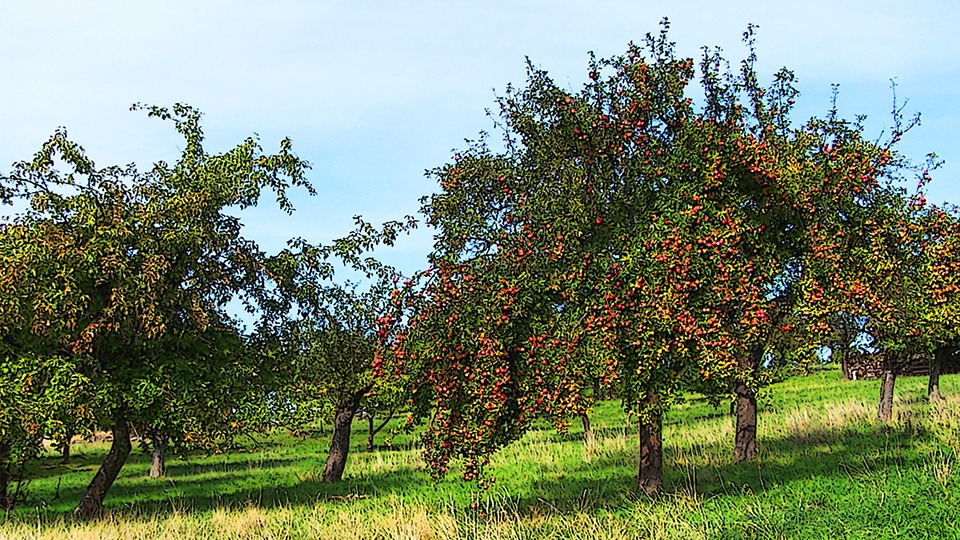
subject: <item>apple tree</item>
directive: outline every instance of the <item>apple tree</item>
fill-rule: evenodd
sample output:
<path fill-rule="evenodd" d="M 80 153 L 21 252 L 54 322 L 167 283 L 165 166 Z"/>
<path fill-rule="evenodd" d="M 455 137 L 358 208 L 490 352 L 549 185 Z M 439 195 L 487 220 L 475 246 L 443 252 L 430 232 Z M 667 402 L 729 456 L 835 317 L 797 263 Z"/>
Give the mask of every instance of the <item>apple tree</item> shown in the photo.
<path fill-rule="evenodd" d="M 702 101 L 694 104 L 690 85 L 697 75 L 692 59 L 678 58 L 664 31 L 618 57 L 590 63 L 589 81 L 579 93 L 566 92 L 540 70 L 530 68 L 526 86 L 500 97 L 497 124 L 503 134 L 502 150 L 493 150 L 484 138 L 458 153 L 452 162 L 433 171 L 442 191 L 424 201 L 428 224 L 437 226 L 435 249 L 399 352 L 422 374 L 415 390 L 413 419 L 430 417 L 424 441 L 428 462 L 442 472 L 454 457 L 463 458 L 466 477 L 476 477 L 488 454 L 520 436 L 534 418 L 547 416 L 563 427 L 568 416 L 582 409 L 590 382 L 599 375 L 603 385 L 615 385 L 626 409 L 640 418 L 640 488 L 653 492 L 662 485 L 662 417 L 687 387 L 718 396 L 735 394 L 738 409 L 735 459 L 751 459 L 755 453 L 756 391 L 766 380 L 763 367 L 774 339 L 793 334 L 810 358 L 823 325 L 813 314 L 824 307 L 813 284 L 824 264 L 810 264 L 817 256 L 842 257 L 842 250 L 823 234 L 875 192 L 886 193 L 885 151 L 833 116 L 794 127 L 789 115 L 797 94 L 790 71 L 779 71 L 768 88 L 757 83 L 751 29 L 745 36 L 752 54 L 732 73 L 717 52 L 705 51 L 701 64 Z"/>
<path fill-rule="evenodd" d="M 931 362 L 928 386 L 928 395 L 931 401 L 941 400 L 939 380 L 944 361 L 960 349 L 960 221 L 954 208 L 931 207 L 922 211 L 920 226 L 923 233 L 920 245 L 924 255 L 918 272 L 924 279 L 924 300 L 926 309 L 920 314 L 921 336 L 928 346 Z M 917 199 L 918 206 L 926 201 Z"/>
<path fill-rule="evenodd" d="M 290 247 L 268 261 L 278 285 L 288 300 L 293 316 L 269 334 L 290 362 L 282 369 L 277 392 L 270 398 L 278 414 L 287 423 L 301 424 L 313 422 L 320 418 L 332 417 L 333 432 L 330 451 L 322 475 L 323 482 L 338 482 L 342 479 L 349 453 L 352 424 L 361 408 L 370 419 L 380 414 L 390 418 L 402 398 L 401 385 L 388 379 L 374 377 L 374 366 L 388 332 L 382 323 L 392 310 L 391 303 L 398 293 L 401 276 L 395 269 L 376 260 L 370 253 L 378 247 L 393 245 L 398 235 L 416 226 L 412 217 L 403 222 L 389 222 L 377 229 L 357 216 L 357 230 L 327 245 L 312 245 L 301 239 L 290 241 Z M 371 447 L 375 428 L 371 419 L 367 444 Z M 340 278 L 338 274 L 353 274 L 354 280 Z"/>
<path fill-rule="evenodd" d="M 257 385 L 242 378 L 258 372 L 253 355 L 245 354 L 237 322 L 229 316 L 225 305 L 237 297 L 255 310 L 270 281 L 259 246 L 241 235 L 242 223 L 231 211 L 256 205 L 263 190 L 274 191 L 281 209 L 293 210 L 285 192 L 292 186 L 311 188 L 304 178 L 308 165 L 293 154 L 289 140 L 282 141 L 279 153 L 266 154 L 252 137 L 221 155 L 205 151 L 199 112 L 182 104 L 172 108 L 144 107 L 148 115 L 171 121 L 186 144 L 175 164 L 159 162 L 147 173 L 130 166 L 98 168 L 61 128 L 30 161 L 16 163 L 7 180 L 9 198 L 22 201 L 27 208 L 15 214 L 11 225 L 24 231 L 13 243 L 2 246 L 14 254 L 4 258 L 4 333 L 14 337 L 10 348 L 28 356 L 69 358 L 72 370 L 87 380 L 96 399 L 89 401 L 99 427 L 113 431 L 112 447 L 74 512 L 77 518 L 91 518 L 100 512 L 104 498 L 131 451 L 131 426 L 147 428 L 166 443 L 206 443 L 229 422 L 242 393 Z"/>

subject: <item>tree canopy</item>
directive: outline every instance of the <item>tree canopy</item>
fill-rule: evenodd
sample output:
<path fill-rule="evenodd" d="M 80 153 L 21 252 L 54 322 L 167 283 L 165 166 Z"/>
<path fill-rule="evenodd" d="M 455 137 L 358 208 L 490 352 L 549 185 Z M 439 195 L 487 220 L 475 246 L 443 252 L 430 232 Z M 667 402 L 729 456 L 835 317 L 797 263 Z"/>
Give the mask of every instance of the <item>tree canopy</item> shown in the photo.
<path fill-rule="evenodd" d="M 152 116 L 171 121 L 186 143 L 182 154 L 174 165 L 159 162 L 148 172 L 138 172 L 134 166 L 100 168 L 59 129 L 31 161 L 18 163 L 4 183 L 7 198 L 28 205 L 2 228 L 0 328 L 5 344 L 3 363 L 13 374 L 25 369 L 24 358 L 57 359 L 87 386 L 85 399 L 71 402 L 76 409 L 90 409 L 99 427 L 113 431 L 113 447 L 76 510 L 77 517 L 97 515 L 104 497 L 130 450 L 131 425 L 176 444 L 208 444 L 222 433 L 240 395 L 254 387 L 258 372 L 255 358 L 243 350 L 244 338 L 225 306 L 237 297 L 255 310 L 269 292 L 269 275 L 258 245 L 242 236 L 240 220 L 226 210 L 256 205 L 263 190 L 274 191 L 281 209 L 292 211 L 286 192 L 291 186 L 312 189 L 304 177 L 309 166 L 292 153 L 290 140 L 282 140 L 278 154 L 265 154 L 252 137 L 224 154 L 211 155 L 204 150 L 199 111 L 178 104 L 171 109 L 136 106 Z"/>
<path fill-rule="evenodd" d="M 766 87 L 758 82 L 752 27 L 744 35 L 749 55 L 733 70 L 717 51 L 705 49 L 697 70 L 693 59 L 679 58 L 665 28 L 620 56 L 590 62 L 587 84 L 578 92 L 566 91 L 541 70 L 529 66 L 527 84 L 501 96 L 495 121 L 504 142 L 496 150 L 482 137 L 433 172 L 441 191 L 423 200 L 428 223 L 437 227 L 435 248 L 419 294 L 422 301 L 399 348 L 423 373 L 416 388 L 414 418 L 429 418 L 424 439 L 428 462 L 440 472 L 460 456 L 467 477 L 477 477 L 489 453 L 521 436 L 536 418 L 549 417 L 563 428 L 569 415 L 585 408 L 594 381 L 615 389 L 628 411 L 639 416 L 641 440 L 639 485 L 651 492 L 662 483 L 660 426 L 664 412 L 688 390 L 702 391 L 718 400 L 734 397 L 737 407 L 735 459 L 751 459 L 755 455 L 756 398 L 777 343 L 791 343 L 791 362 L 811 362 L 825 341 L 828 316 L 869 302 L 864 271 L 877 272 L 876 262 L 855 256 L 897 225 L 880 217 L 897 214 L 905 192 L 898 182 L 912 167 L 893 147 L 907 127 L 898 124 L 887 142 L 870 141 L 858 122 L 844 121 L 833 108 L 826 117 L 796 124 L 790 116 L 798 95 L 791 72 L 783 68 Z M 699 81 L 704 94 L 694 97 L 692 82 Z M 911 248 L 898 240 L 893 245 L 909 254 Z M 910 314 L 898 312 L 902 328 Z"/>

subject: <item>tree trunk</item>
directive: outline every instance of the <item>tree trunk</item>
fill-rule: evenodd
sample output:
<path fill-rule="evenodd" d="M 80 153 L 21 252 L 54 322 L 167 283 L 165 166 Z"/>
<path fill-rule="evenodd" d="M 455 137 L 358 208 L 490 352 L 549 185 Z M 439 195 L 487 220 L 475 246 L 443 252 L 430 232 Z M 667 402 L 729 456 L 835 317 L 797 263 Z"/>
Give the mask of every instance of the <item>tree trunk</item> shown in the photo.
<path fill-rule="evenodd" d="M 61 448 L 61 452 L 62 456 L 61 463 L 64 464 L 68 463 L 71 457 L 71 443 L 70 436 L 63 441 Z"/>
<path fill-rule="evenodd" d="M 149 473 L 149 478 L 160 478 L 165 476 L 165 445 L 161 437 L 157 436 L 152 437 L 151 467 Z"/>
<path fill-rule="evenodd" d="M 878 408 L 878 415 L 879 419 L 885 422 L 890 421 L 892 417 L 893 397 L 897 371 L 893 365 L 889 362 L 885 362 L 884 370 L 882 377 L 879 407 Z"/>
<path fill-rule="evenodd" d="M 756 396 L 754 390 L 746 381 L 754 376 L 759 366 L 763 351 L 762 347 L 755 347 L 750 354 L 740 358 L 738 362 L 738 370 L 741 377 L 734 389 L 736 400 L 736 421 L 734 459 L 737 462 L 755 459 L 756 453 L 757 412 Z"/>
<path fill-rule="evenodd" d="M 593 447 L 596 443 L 594 432 L 591 425 L 590 419 L 588 414 L 584 413 L 580 415 L 581 422 L 583 427 L 585 444 L 589 447 Z"/>
<path fill-rule="evenodd" d="M 372 414 L 367 414 L 368 425 L 367 448 L 367 452 L 374 452 L 374 442 L 375 430 L 374 432 L 375 424 L 375 420 Z"/>
<path fill-rule="evenodd" d="M 8 494 L 8 489 L 11 475 L 5 464 L 0 464 L 0 511 L 6 511 L 13 508 L 13 503 Z"/>
<path fill-rule="evenodd" d="M 116 479 L 132 448 L 129 430 L 126 420 L 121 413 L 116 413 L 112 430 L 113 440 L 109 452 L 100 468 L 89 485 L 82 499 L 72 514 L 74 519 L 85 520 L 90 520 L 101 515 L 104 497 L 111 486 Z"/>
<path fill-rule="evenodd" d="M 393 417 L 396 411 L 396 408 L 390 410 L 386 418 L 381 422 L 379 426 L 374 427 L 374 419 L 372 415 L 368 416 L 370 430 L 368 434 L 367 452 L 371 452 L 375 449 L 374 442 L 374 436 L 382 430 L 389 422 Z"/>
<path fill-rule="evenodd" d="M 334 417 L 332 441 L 328 459 L 322 474 L 322 482 L 339 482 L 342 478 L 349 452 L 352 421 L 359 407 L 359 403 L 363 393 L 359 393 L 351 396 L 345 401 L 339 404 Z"/>
<path fill-rule="evenodd" d="M 71 451 L 72 439 L 74 435 L 73 430 L 68 430 L 65 434 L 63 440 L 59 442 L 58 446 L 61 453 L 62 457 L 61 463 L 65 464 L 69 462 L 71 455 Z"/>
<path fill-rule="evenodd" d="M 931 363 L 928 384 L 928 397 L 931 402 L 940 401 L 942 398 L 939 385 L 939 378 L 942 371 L 943 364 L 943 360 L 949 349 L 946 347 L 938 347 L 935 352 Z"/>
<path fill-rule="evenodd" d="M 662 454 L 662 441 L 661 437 L 662 419 L 657 408 L 659 397 L 656 391 L 650 391 L 647 395 L 648 414 L 645 420 L 642 415 L 639 426 L 640 460 L 639 464 L 638 483 L 640 490 L 649 494 L 659 491 L 663 483 Z"/>
<path fill-rule="evenodd" d="M 845 380 L 851 380 L 853 377 L 851 372 L 850 359 L 850 348 L 845 346 L 840 349 L 840 361 L 843 375 Z"/>
<path fill-rule="evenodd" d="M 8 447 L 4 444 L 0 444 L 0 511 L 5 511 L 13 508 L 13 502 L 10 498 L 8 492 L 9 485 L 12 475 L 8 467 L 7 461 L 8 457 Z"/>

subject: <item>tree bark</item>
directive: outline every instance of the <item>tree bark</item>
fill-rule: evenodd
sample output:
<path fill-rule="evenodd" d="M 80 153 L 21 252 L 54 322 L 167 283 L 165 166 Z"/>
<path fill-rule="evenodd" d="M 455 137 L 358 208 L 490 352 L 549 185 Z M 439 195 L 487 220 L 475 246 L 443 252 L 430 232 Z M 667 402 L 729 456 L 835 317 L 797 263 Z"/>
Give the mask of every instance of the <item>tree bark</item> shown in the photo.
<path fill-rule="evenodd" d="M 89 485 L 82 499 L 73 512 L 73 519 L 90 520 L 97 517 L 101 514 L 104 497 L 116 479 L 126 460 L 132 448 L 129 430 L 125 417 L 120 413 L 116 413 L 112 430 L 113 440 L 109 452 L 100 468 Z"/>
<path fill-rule="evenodd" d="M 387 426 L 393 418 L 393 415 L 397 413 L 396 407 L 389 410 L 390 411 L 380 424 L 380 425 L 374 428 L 367 436 L 367 451 L 372 453 L 374 448 L 373 443 L 373 437 Z M 373 419 L 370 422 L 370 427 L 373 427 Z"/>
<path fill-rule="evenodd" d="M 756 393 L 746 381 L 754 376 L 759 366 L 763 351 L 762 347 L 755 347 L 750 353 L 738 360 L 738 370 L 741 376 L 734 389 L 736 400 L 736 422 L 734 456 L 734 460 L 738 462 L 755 459 L 756 453 L 757 412 Z"/>
<path fill-rule="evenodd" d="M 165 445 L 162 438 L 158 436 L 152 437 L 151 467 L 149 473 L 149 478 L 161 478 L 165 476 Z"/>
<path fill-rule="evenodd" d="M 375 424 L 375 420 L 373 415 L 369 414 L 367 417 L 368 425 L 367 448 L 366 446 L 367 452 L 373 452 L 374 448 Z"/>
<path fill-rule="evenodd" d="M 9 498 L 8 491 L 11 474 L 10 473 L 5 465 L 0 464 L 0 511 L 5 511 L 13 508 L 13 501 Z"/>
<path fill-rule="evenodd" d="M 885 364 L 881 382 L 880 399 L 878 409 L 878 418 L 885 422 L 890 421 L 892 417 L 893 398 L 895 383 L 897 372 L 896 368 L 888 360 Z"/>
<path fill-rule="evenodd" d="M 931 402 L 940 401 L 942 398 L 939 385 L 939 378 L 942 371 L 943 361 L 949 350 L 947 347 L 938 347 L 935 352 L 931 363 L 928 384 L 928 397 Z"/>
<path fill-rule="evenodd" d="M 584 440 L 587 446 L 591 447 L 594 446 L 596 441 L 594 432 L 591 425 L 590 419 L 588 414 L 584 413 L 580 415 L 580 417 L 583 428 L 584 434 Z"/>
<path fill-rule="evenodd" d="M 339 404 L 334 417 L 332 441 L 330 451 L 322 475 L 322 482 L 339 482 L 342 478 L 348 455 L 350 444 L 350 437 L 353 419 L 359 407 L 360 399 L 364 393 L 358 393 L 351 396 Z"/>
<path fill-rule="evenodd" d="M 842 371 L 845 380 L 851 380 L 852 376 L 850 364 L 850 354 L 849 347 L 844 346 L 840 350 L 840 359 Z"/>
<path fill-rule="evenodd" d="M 71 455 L 72 437 L 73 439 L 74 434 L 72 430 L 68 430 L 65 434 L 63 440 L 59 442 L 58 446 L 61 453 L 62 457 L 61 463 L 65 464 L 69 462 Z"/>
<path fill-rule="evenodd" d="M 650 391 L 647 395 L 648 414 L 645 420 L 642 415 L 639 426 L 640 459 L 639 463 L 638 484 L 640 490 L 649 494 L 655 493 L 661 489 L 663 482 L 662 455 L 662 419 L 657 408 L 659 396 L 655 391 Z"/>
<path fill-rule="evenodd" d="M 374 436 L 382 430 L 393 417 L 395 413 L 395 409 L 391 409 L 386 418 L 381 422 L 379 426 L 374 427 L 374 420 L 373 415 L 368 416 L 368 420 L 370 429 L 368 432 L 367 451 L 371 452 L 375 449 L 374 442 Z"/>
<path fill-rule="evenodd" d="M 0 444 L 0 511 L 5 511 L 13 508 L 13 502 L 10 498 L 8 493 L 9 485 L 12 475 L 8 467 L 7 461 L 8 457 L 8 447 L 4 444 Z"/>

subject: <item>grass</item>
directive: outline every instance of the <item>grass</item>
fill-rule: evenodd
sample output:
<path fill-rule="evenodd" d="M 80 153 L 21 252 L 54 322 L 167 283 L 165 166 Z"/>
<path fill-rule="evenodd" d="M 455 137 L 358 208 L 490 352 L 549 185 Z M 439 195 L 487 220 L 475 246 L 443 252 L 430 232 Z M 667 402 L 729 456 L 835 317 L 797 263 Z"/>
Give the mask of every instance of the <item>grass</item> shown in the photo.
<path fill-rule="evenodd" d="M 960 375 L 943 376 L 941 386 L 948 399 L 939 405 L 927 404 L 924 378 L 901 378 L 897 384 L 896 419 L 887 425 L 875 420 L 878 381 L 842 381 L 837 370 L 829 369 L 774 385 L 761 405 L 758 460 L 750 463 L 732 463 L 733 419 L 696 396 L 672 410 L 664 427 L 666 492 L 653 498 L 636 492 L 637 437 L 617 403 L 601 403 L 592 420 L 598 439 L 592 447 L 584 444 L 576 422 L 568 434 L 536 429 L 495 456 L 490 473 L 497 481 L 485 491 L 452 475 L 436 483 L 430 479 L 412 439 L 397 434 L 393 447 L 364 453 L 365 423 L 357 423 L 345 481 L 332 486 L 319 482 L 328 444 L 325 438 L 301 440 L 280 434 L 228 454 L 169 461 L 166 479 L 147 479 L 148 455 L 135 451 L 108 496 L 106 517 L 94 523 L 72 523 L 66 518 L 107 451 L 104 444 L 76 444 L 72 463 L 62 466 L 52 454 L 39 463 L 29 490 L 32 502 L 0 518 L 0 538 L 232 538 L 422 538 L 426 539 L 625 538 L 960 538 Z"/>

